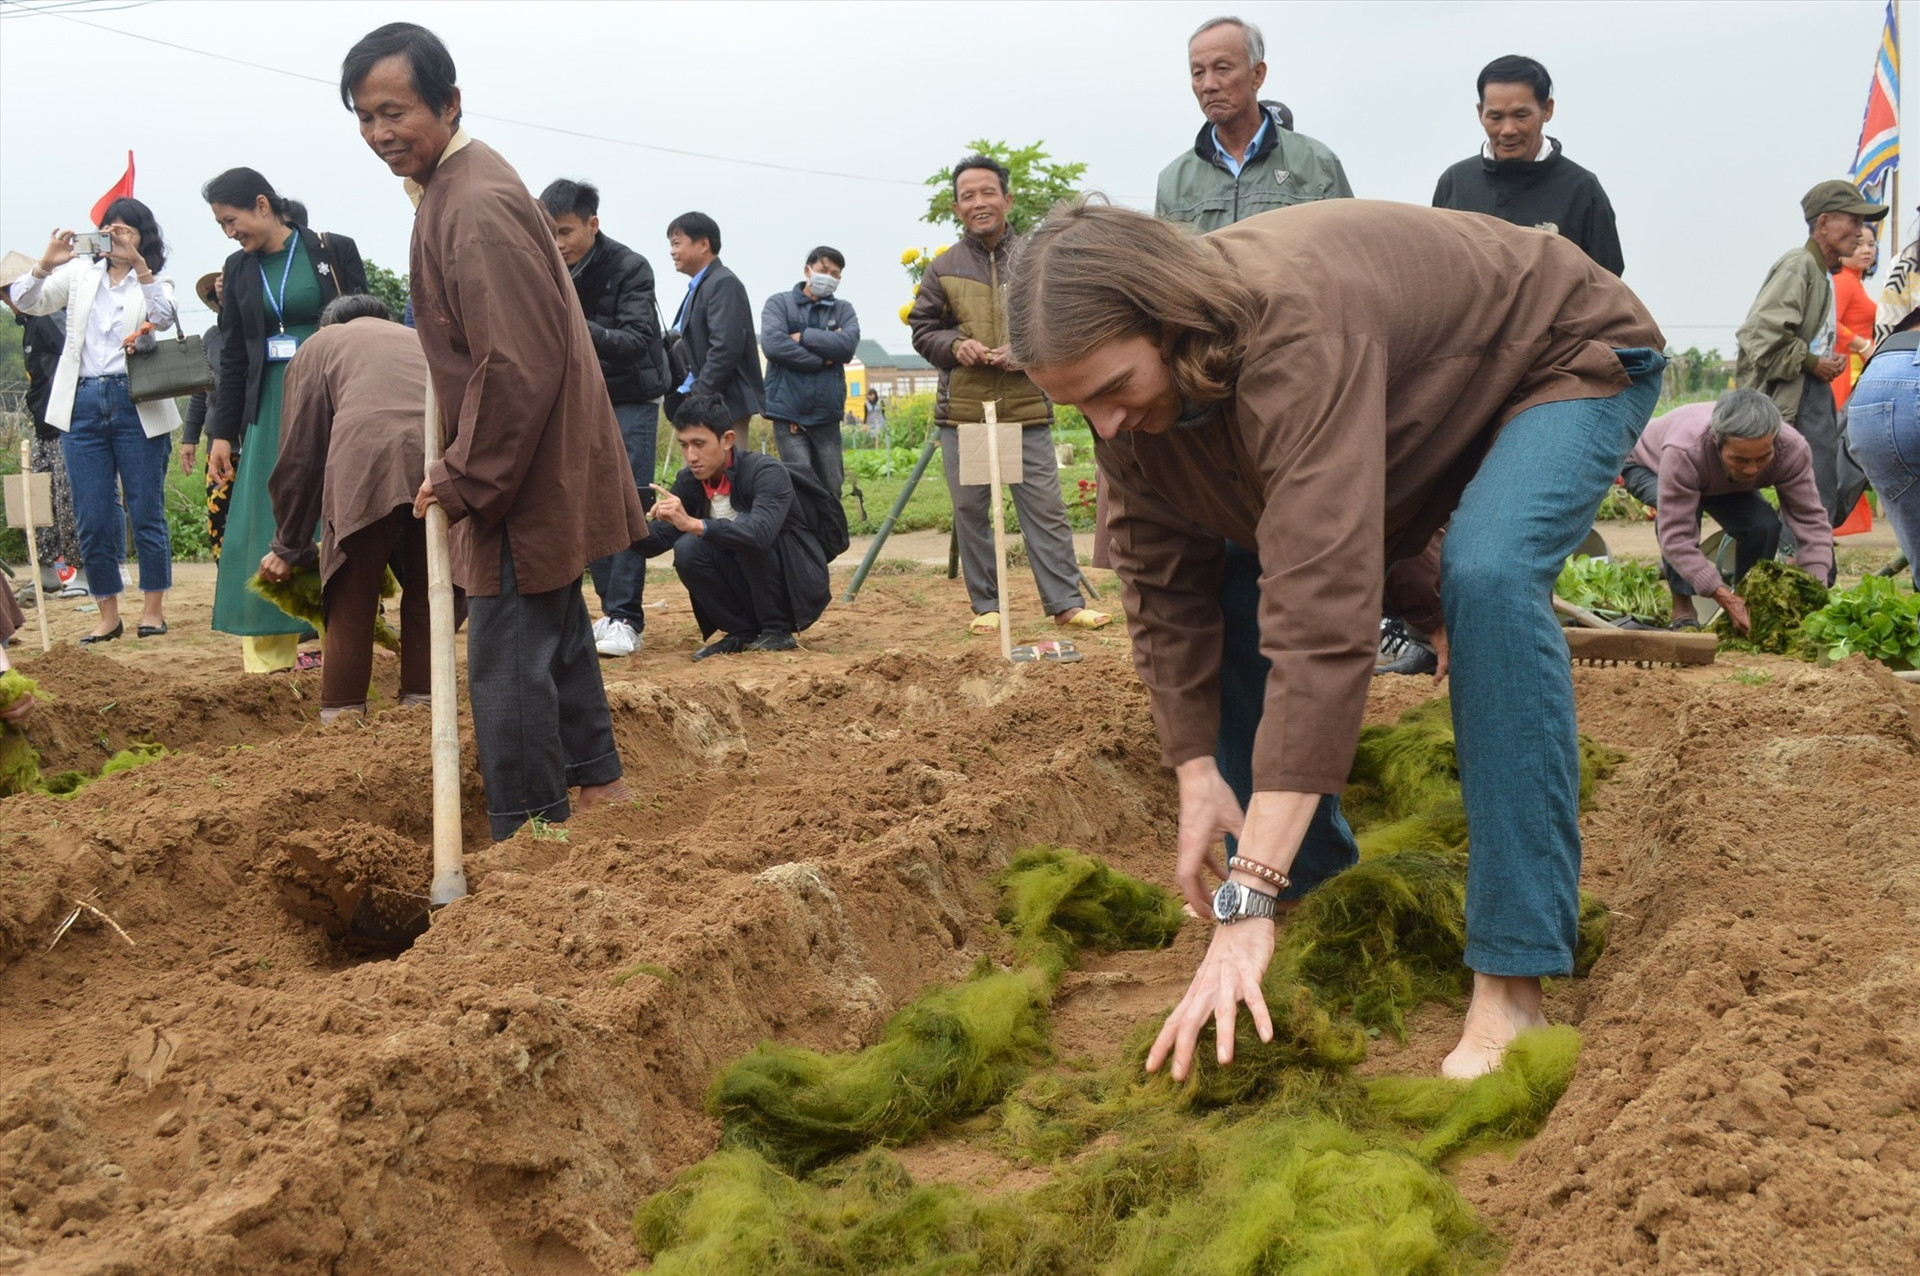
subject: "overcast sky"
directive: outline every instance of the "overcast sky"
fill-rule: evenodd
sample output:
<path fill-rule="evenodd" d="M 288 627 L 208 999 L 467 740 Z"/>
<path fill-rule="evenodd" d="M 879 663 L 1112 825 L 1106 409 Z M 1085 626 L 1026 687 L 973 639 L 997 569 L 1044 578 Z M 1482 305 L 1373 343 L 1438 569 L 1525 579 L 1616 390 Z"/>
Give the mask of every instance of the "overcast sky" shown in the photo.
<path fill-rule="evenodd" d="M 850 260 L 842 293 L 861 313 L 864 333 L 896 351 L 909 347 L 896 313 L 908 292 L 899 252 L 950 237 L 923 223 L 926 175 L 960 157 L 972 137 L 1044 142 L 1056 158 L 1086 161 L 1088 187 L 1149 209 L 1157 171 L 1191 144 L 1201 120 L 1186 81 L 1185 38 L 1202 19 L 1233 11 L 1265 28 L 1270 69 L 1265 94 L 1290 104 L 1299 130 L 1334 148 L 1360 197 L 1428 203 L 1440 170 L 1478 149 L 1473 79 L 1492 57 L 1517 51 L 1543 60 L 1556 80 L 1557 115 L 1547 131 L 1603 180 L 1616 209 L 1631 283 L 1677 346 L 1732 348 L 1732 335 L 1771 261 L 1806 237 L 1796 200 L 1814 182 L 1844 175 L 1854 152 L 1885 4 L 1877 0 L 1705 3 L 1217 3 L 512 3 L 217 3 L 200 0 L 25 0 L 55 11 L 28 16 L 0 1 L 0 247 L 38 255 L 54 225 L 77 227 L 136 152 L 139 196 L 153 207 L 173 250 L 167 273 L 186 286 L 229 253 L 197 190 L 227 166 L 251 165 L 310 206 L 314 226 L 355 237 L 366 257 L 404 271 L 411 215 L 398 183 L 363 145 L 334 88 L 342 55 L 359 35 L 388 20 L 413 19 L 436 29 L 456 57 L 470 131 L 503 153 L 536 192 L 555 176 L 591 179 L 603 189 L 602 228 L 652 260 L 669 317 L 685 289 L 665 256 L 664 226 L 676 213 L 700 208 L 721 224 L 725 257 L 757 300 L 792 284 L 815 243 L 837 245 Z"/>

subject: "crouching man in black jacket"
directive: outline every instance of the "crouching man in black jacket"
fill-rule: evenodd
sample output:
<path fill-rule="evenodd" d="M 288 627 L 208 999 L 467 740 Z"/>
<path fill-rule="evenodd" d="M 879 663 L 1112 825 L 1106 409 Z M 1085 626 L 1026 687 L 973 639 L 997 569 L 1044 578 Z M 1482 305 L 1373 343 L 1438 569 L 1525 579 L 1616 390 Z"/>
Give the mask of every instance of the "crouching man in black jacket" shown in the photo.
<path fill-rule="evenodd" d="M 653 270 L 645 257 L 605 235 L 598 227 L 599 192 L 591 184 L 560 179 L 546 187 L 540 198 L 554 222 L 557 247 L 572 276 L 643 504 L 651 505 L 660 403 L 669 380 Z M 623 657 L 640 651 L 645 621 L 642 600 L 645 577 L 645 561 L 630 549 L 590 562 L 589 572 L 603 611 L 593 630 L 597 652 L 604 657 Z"/>
<path fill-rule="evenodd" d="M 793 635 L 818 620 L 830 597 L 826 554 L 796 484 L 818 487 L 810 472 L 794 470 L 780 460 L 737 448 L 730 410 L 721 395 L 691 393 L 680 405 L 674 417 L 675 436 L 687 463 L 669 489 L 656 486 L 649 536 L 632 547 L 646 558 L 672 552 L 676 570 L 687 589 L 703 639 L 722 634 L 694 652 L 693 660 L 749 651 L 787 651 L 799 646 Z"/>

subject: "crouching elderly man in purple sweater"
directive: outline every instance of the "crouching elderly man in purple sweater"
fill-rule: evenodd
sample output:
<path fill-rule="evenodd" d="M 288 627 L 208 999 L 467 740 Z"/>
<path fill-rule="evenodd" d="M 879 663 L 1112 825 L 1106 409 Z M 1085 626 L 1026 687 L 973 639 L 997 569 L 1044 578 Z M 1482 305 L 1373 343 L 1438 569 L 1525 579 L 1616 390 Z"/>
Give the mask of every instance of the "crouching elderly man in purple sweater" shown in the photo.
<path fill-rule="evenodd" d="M 1834 576 L 1834 539 L 1814 478 L 1810 444 L 1784 420 L 1773 400 L 1756 390 L 1736 389 L 1714 402 L 1685 405 L 1649 422 L 1622 470 L 1622 482 L 1633 496 L 1656 509 L 1656 526 L 1666 580 L 1673 594 L 1672 627 L 1698 628 L 1694 597 L 1710 597 L 1725 610 L 1740 633 L 1750 628 L 1746 606 L 1735 588 L 1756 563 L 1775 557 L 1780 547 L 1783 519 L 1793 533 L 1797 565 L 1830 586 Z M 1736 545 L 1732 586 L 1701 550 L 1701 514 L 1711 514 Z M 1778 515 L 1759 493 L 1773 487 L 1781 504 Z"/>

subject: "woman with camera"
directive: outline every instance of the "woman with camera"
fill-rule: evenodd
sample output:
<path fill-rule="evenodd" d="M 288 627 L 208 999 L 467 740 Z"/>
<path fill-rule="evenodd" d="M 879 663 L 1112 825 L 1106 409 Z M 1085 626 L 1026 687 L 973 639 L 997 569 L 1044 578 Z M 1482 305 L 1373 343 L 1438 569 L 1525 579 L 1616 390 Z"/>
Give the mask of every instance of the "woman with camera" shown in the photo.
<path fill-rule="evenodd" d="M 73 494 L 78 535 L 89 590 L 99 607 L 97 623 L 82 645 L 111 641 L 125 634 L 119 606 L 123 537 L 120 491 L 133 525 L 144 604 L 136 631 L 141 638 L 165 634 L 164 597 L 171 584 L 171 545 L 164 512 L 164 484 L 171 453 L 170 436 L 180 419 L 172 399 L 135 404 L 131 397 L 127 364 L 130 348 L 149 330 L 165 330 L 175 323 L 174 305 L 156 276 L 166 260 L 165 242 L 151 211 L 141 201 L 123 197 L 108 205 L 98 233 L 81 236 L 58 229 L 33 272 L 12 284 L 12 300 L 21 314 L 42 315 L 66 310 L 66 344 L 55 373 L 45 419 L 62 433 L 62 450 Z"/>
<path fill-rule="evenodd" d="M 276 531 L 267 483 L 278 459 L 285 371 L 299 344 L 316 333 L 321 309 L 340 294 L 368 292 L 364 267 L 354 242 L 343 236 L 313 232 L 305 226 L 304 208 L 279 195 L 263 175 L 249 168 L 233 168 L 207 182 L 202 193 L 223 233 L 240 247 L 224 264 L 219 328 L 224 342 L 208 427 L 208 475 L 214 484 L 231 480 L 231 494 L 214 598 L 213 629 L 242 637 L 244 669 L 249 672 L 270 672 L 295 667 L 302 625 L 246 588 Z"/>

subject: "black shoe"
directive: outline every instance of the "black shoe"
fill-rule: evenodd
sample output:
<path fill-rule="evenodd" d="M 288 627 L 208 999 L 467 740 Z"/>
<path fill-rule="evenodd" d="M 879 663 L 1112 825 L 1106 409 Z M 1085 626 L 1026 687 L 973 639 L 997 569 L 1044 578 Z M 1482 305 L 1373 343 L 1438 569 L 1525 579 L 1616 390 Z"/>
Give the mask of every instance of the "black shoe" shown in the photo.
<path fill-rule="evenodd" d="M 1437 654 L 1421 635 L 1396 617 L 1383 619 L 1374 674 L 1431 674 L 1439 668 Z"/>
<path fill-rule="evenodd" d="M 793 634 L 783 630 L 766 630 L 745 646 L 745 650 L 757 652 L 779 652 L 796 650 L 800 647 Z"/>
<path fill-rule="evenodd" d="M 138 625 L 136 631 L 138 637 L 143 639 L 167 635 L 169 631 L 169 624 L 163 620 L 158 626 Z"/>
<path fill-rule="evenodd" d="M 738 654 L 746 650 L 753 640 L 753 636 L 726 634 L 720 638 L 697 649 L 691 658 L 697 662 L 714 656 Z"/>
<path fill-rule="evenodd" d="M 124 633 L 124 622 L 119 622 L 112 630 L 104 634 L 83 636 L 79 641 L 79 645 L 91 645 L 120 639 Z"/>

